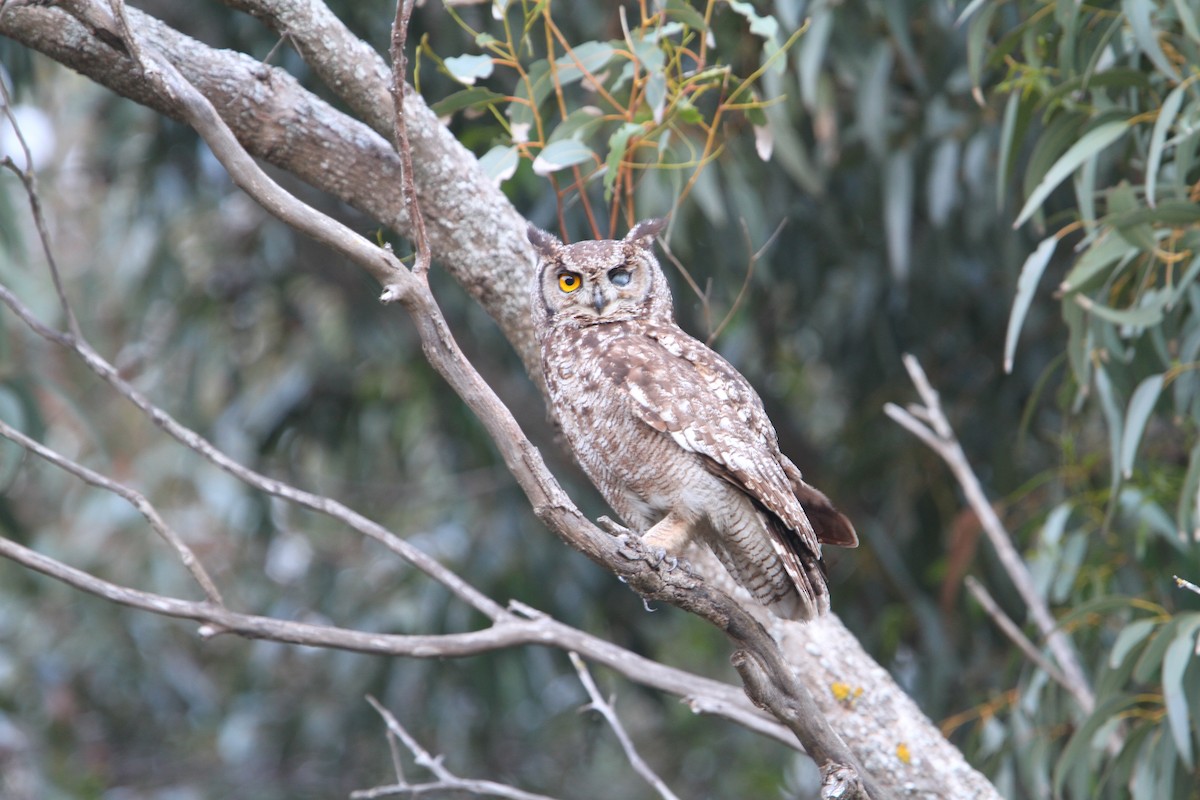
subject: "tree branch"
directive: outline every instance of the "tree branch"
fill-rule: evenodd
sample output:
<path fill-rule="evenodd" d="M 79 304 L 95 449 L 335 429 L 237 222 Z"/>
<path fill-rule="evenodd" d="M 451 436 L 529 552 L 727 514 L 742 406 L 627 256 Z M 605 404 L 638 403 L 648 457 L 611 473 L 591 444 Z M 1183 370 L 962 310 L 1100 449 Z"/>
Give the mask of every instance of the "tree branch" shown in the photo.
<path fill-rule="evenodd" d="M 385 721 L 389 737 L 389 744 L 398 738 L 413 756 L 417 764 L 433 773 L 437 781 L 413 785 L 408 782 L 401 771 L 397 770 L 398 783 L 352 792 L 351 797 L 360 800 L 403 794 L 411 796 L 435 792 L 468 792 L 475 796 L 497 797 L 512 800 L 555 800 L 548 796 L 531 793 L 492 781 L 464 779 L 455 775 L 444 765 L 442 756 L 433 756 L 403 727 L 389 711 L 372 696 L 367 695 L 367 700 Z"/>
<path fill-rule="evenodd" d="M 1038 592 L 1029 570 L 984 492 L 941 407 L 938 395 L 929 383 L 917 359 L 910 355 L 904 355 L 904 363 L 924 405 L 902 409 L 891 403 L 885 404 L 885 413 L 919 438 L 945 461 L 958 481 L 970 506 L 977 516 L 1000 561 L 1026 605 L 1030 615 L 1060 667 L 1063 687 L 1073 695 L 1084 713 L 1090 713 L 1095 705 L 1094 695 L 1070 640 L 1057 625 L 1047 605 Z"/>
<path fill-rule="evenodd" d="M 594 710 L 601 714 L 616 736 L 631 766 L 656 792 L 664 800 L 679 800 L 665 783 L 649 766 L 641 757 L 617 715 L 611 701 L 605 699 L 598 689 L 584 660 L 575 652 L 570 652 L 569 657 L 590 699 L 589 704 L 580 710 Z"/>
<path fill-rule="evenodd" d="M 881 687 L 888 679 L 833 617 L 807 626 L 781 625 L 787 659 L 763 626 L 753 603 L 744 605 L 680 569 L 668 574 L 650 563 L 636 538 L 619 541 L 596 528 L 574 507 L 509 414 L 462 356 L 429 291 L 419 287 L 408 289 L 401 299 L 417 326 L 427 357 L 483 422 L 539 517 L 559 536 L 617 574 L 643 596 L 672 603 L 705 617 L 728 634 L 736 647 L 753 654 L 756 667 L 778 691 L 766 700 L 820 763 L 855 764 L 855 756 L 833 732 L 822 714 L 802 719 L 790 706 L 805 693 L 788 662 L 798 666 L 809 682 L 825 679 L 827 652 L 808 668 L 805 649 L 817 649 L 820 635 L 837 649 L 836 669 L 852 675 L 878 671 Z M 401 230 L 409 230 L 396 190 L 400 163 L 383 137 L 312 98 L 285 74 L 246 57 L 206 47 L 131 9 L 129 17 L 143 49 L 154 49 L 209 98 L 249 150 Z M 419 172 L 413 175 L 420 203 L 430 219 L 430 248 L 448 270 L 494 316 L 533 374 L 537 374 L 527 309 L 526 272 L 512 266 L 533 263 L 522 234 L 524 224 L 498 192 L 484 179 L 471 158 L 411 94 L 406 94 L 405 115 Z M 56 8 L 11 7 L 0 10 L 0 32 L 39 50 L 130 97 L 179 118 L 189 111 L 181 101 L 195 98 L 169 96 L 132 66 L 127 53 L 102 31 L 91 31 Z M 846 733 L 863 759 L 896 792 L 936 766 L 956 797 L 995 796 L 942 738 L 937 754 L 924 762 L 879 761 L 882 745 L 898 722 L 921 730 L 934 748 L 936 731 L 901 692 L 881 690 L 877 719 L 890 728 L 859 726 L 857 717 L 842 714 L 818 693 L 816 705 Z M 265 491 L 275 490 L 291 499 L 305 495 L 251 473 Z M 50 339 L 72 345 L 70 336 L 53 332 Z M 167 430 L 171 424 L 147 410 Z M 864 769 L 850 767 L 865 779 Z"/>

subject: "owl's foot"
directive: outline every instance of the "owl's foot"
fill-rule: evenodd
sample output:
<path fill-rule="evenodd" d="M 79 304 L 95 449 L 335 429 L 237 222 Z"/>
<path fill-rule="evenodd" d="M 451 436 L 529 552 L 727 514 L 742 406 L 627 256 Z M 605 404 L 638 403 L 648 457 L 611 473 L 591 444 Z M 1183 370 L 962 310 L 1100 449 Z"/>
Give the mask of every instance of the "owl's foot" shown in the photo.
<path fill-rule="evenodd" d="M 664 565 L 666 572 L 671 572 L 677 569 L 680 565 L 680 561 L 677 556 L 660 547 L 648 547 L 648 552 L 652 557 L 652 563 L 656 566 Z"/>

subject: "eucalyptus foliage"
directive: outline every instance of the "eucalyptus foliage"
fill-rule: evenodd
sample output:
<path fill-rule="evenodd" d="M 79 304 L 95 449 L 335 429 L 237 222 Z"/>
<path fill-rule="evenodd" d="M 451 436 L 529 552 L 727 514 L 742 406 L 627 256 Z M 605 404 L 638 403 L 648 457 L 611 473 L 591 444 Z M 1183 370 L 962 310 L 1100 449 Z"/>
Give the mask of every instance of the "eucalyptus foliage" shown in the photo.
<path fill-rule="evenodd" d="M 1052 368 L 1069 370 L 1063 398 L 1081 418 L 1097 408 L 1107 432 L 1107 470 L 1085 468 L 1070 450 L 1052 482 L 1062 501 L 1046 516 L 1033 558 L 1048 599 L 1072 608 L 1061 625 L 1074 630 L 1094 661 L 1097 708 L 1077 719 L 1050 698 L 1041 672 L 1023 679 L 1007 738 L 1014 756 L 1007 765 L 1027 787 L 1075 797 L 1193 798 L 1200 775 L 1196 761 L 1200 716 L 1199 613 L 1183 610 L 1171 576 L 1200 572 L 1200 374 L 1200 52 L 1199 8 L 1185 1 L 1126 0 L 1119 3 L 974 2 L 967 7 L 972 76 L 1004 100 L 999 150 L 1001 174 L 1018 173 L 1020 208 L 1013 225 L 1031 223 L 1045 237 L 1024 262 L 1006 336 L 1005 363 L 1011 371 L 1025 315 L 1034 297 L 1055 281 L 1067 335 L 1065 359 Z M 1065 742 L 1052 731 L 1054 722 L 1074 725 Z"/>

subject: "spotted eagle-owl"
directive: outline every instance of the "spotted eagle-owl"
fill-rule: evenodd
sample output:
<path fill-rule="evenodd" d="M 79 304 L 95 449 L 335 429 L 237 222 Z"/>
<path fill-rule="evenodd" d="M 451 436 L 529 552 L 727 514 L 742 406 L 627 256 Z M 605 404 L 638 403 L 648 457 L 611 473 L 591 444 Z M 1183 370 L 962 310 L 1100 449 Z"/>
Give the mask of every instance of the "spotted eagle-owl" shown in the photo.
<path fill-rule="evenodd" d="M 653 237 L 663 228 L 663 220 L 647 220 L 637 224 L 623 240 L 585 241 L 570 245 L 531 225 L 527 234 L 540 255 L 530 303 L 552 410 L 577 461 L 624 523 L 642 533 L 649 548 L 679 555 L 692 540 L 708 545 L 732 576 L 778 616 L 806 620 L 829 609 L 828 591 L 819 543 L 856 547 L 855 529 L 822 493 L 805 482 L 796 466 L 780 452 L 777 435 L 757 394 L 742 375 L 713 350 L 685 333 L 674 321 L 672 300 L 665 276 L 652 251 Z"/>

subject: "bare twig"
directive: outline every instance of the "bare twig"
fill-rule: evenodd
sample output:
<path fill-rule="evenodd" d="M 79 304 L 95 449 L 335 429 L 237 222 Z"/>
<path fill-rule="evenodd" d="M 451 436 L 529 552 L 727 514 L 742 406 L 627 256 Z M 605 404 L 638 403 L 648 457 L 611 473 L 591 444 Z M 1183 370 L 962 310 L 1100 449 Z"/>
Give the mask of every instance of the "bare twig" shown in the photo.
<path fill-rule="evenodd" d="M 732 319 L 746 296 L 757 262 L 778 237 L 786 225 L 787 220 L 783 219 L 761 247 L 747 255 L 747 266 L 745 275 L 738 293 L 730 307 L 720 323 L 711 332 L 706 340 L 706 344 L 712 344 Z M 746 221 L 742 217 L 741 225 L 748 250 L 751 245 L 749 230 Z"/>
<path fill-rule="evenodd" d="M 72 460 L 26 436 L 0 420 L 0 435 L 89 484 L 122 497 L 134 507 L 147 521 L 153 530 L 175 550 L 183 564 L 196 581 L 210 602 L 218 606 L 224 605 L 219 591 L 202 564 L 191 549 L 165 521 L 145 496 L 132 488 L 111 479 Z"/>
<path fill-rule="evenodd" d="M 116 368 L 100 356 L 83 337 L 57 331 L 41 322 L 8 288 L 0 284 L 0 298 L 35 334 L 77 353 L 90 368 L 174 438 L 255 489 L 338 519 L 357 531 L 376 540 L 438 581 L 494 621 L 510 620 L 513 614 L 538 622 L 529 632 L 528 643 L 538 643 L 583 652 L 587 657 L 645 685 L 680 696 L 695 712 L 723 717 L 794 747 L 797 743 L 787 730 L 751 706 L 744 694 L 735 687 L 670 668 L 561 623 L 522 604 L 514 603 L 510 612 L 463 581 L 455 573 L 385 529 L 331 499 L 308 493 L 260 474 L 231 459 L 198 434 L 178 422 L 119 376 Z M 18 561 L 77 588 L 125 605 L 159 613 L 172 599 L 146 594 L 103 582 L 79 581 L 81 573 L 53 560 L 11 550 L 7 553 Z M 380 645 L 377 640 L 345 639 L 340 629 L 306 630 L 272 629 L 267 618 L 254 618 L 254 625 L 228 629 L 240 634 L 327 647 L 339 647 L 414 656 L 414 652 L 369 649 Z M 475 652 L 460 649 L 460 642 L 430 639 L 408 641 L 426 657 L 444 657 Z M 228 623 L 207 615 L 206 609 L 191 605 L 186 612 L 171 614 L 207 623 L 206 635 L 214 633 Z M 60 274 L 48 236 L 41 241 L 53 276 Z M 30 202 L 40 210 L 35 181 L 25 185 L 34 192 Z M 60 296 L 67 314 L 73 313 L 64 291 Z"/>
<path fill-rule="evenodd" d="M 643 596 L 675 604 L 703 616 L 727 634 L 738 648 L 752 652 L 766 681 L 780 690 L 755 695 L 801 739 L 821 764 L 855 760 L 819 712 L 806 719 L 792 702 L 803 689 L 776 644 L 751 612 L 727 595 L 679 571 L 673 575 L 655 566 L 635 544 L 622 546 L 586 520 L 571 503 L 508 412 L 462 356 L 432 298 L 414 278 L 414 290 L 401 299 L 413 318 L 428 359 L 484 423 L 505 461 L 542 520 L 564 540 L 613 571 Z M 403 219 L 393 199 L 365 188 L 379 183 L 361 177 L 363 165 L 373 165 L 397 176 L 395 156 L 381 151 L 375 135 L 350 118 L 332 116 L 281 72 L 264 68 L 256 60 L 214 50 L 180 35 L 155 19 L 130 8 L 129 15 L 144 50 L 168 53 L 215 99 L 257 154 L 390 223 Z M 441 210 L 429 216 L 435 252 L 459 265 L 454 275 L 496 318 L 535 374 L 523 271 L 506 266 L 529 261 L 529 251 L 519 234 L 524 228 L 508 203 L 471 169 L 469 157 L 423 108 L 421 114 L 422 174 L 413 176 L 423 197 Z M 186 91 L 179 95 L 162 83 L 133 78 L 118 36 L 90 25 L 82 28 L 58 8 L 33 7 L 0 17 L 0 31 L 147 105 L 190 122 L 208 142 L 207 111 L 188 107 L 197 99 Z M 298 134 L 307 145 L 307 160 L 257 129 L 264 118 L 275 132 L 282 117 L 292 118 L 293 102 L 328 120 Z M 850 672 L 877 666 L 847 633 L 842 646 Z M 376 252 L 370 264 L 339 248 L 386 284 L 394 277 L 394 261 Z M 359 170 L 347 185 L 347 174 L 326 168 L 312 169 L 317 151 Z M 324 5 L 245 0 L 245 4 L 290 13 Z M 912 777 L 914 768 L 898 765 L 881 773 L 893 787 Z M 298 46 L 319 49 L 322 41 L 316 29 L 296 30 Z M 949 747 L 944 758 L 957 774 L 972 773 Z M 874 735 L 850 728 L 852 735 L 876 748 L 878 724 Z M 272 201 L 263 202 L 252 180 L 240 184 L 274 214 Z M 481 191 L 463 205 L 464 177 Z M 913 708 L 903 706 L 902 718 L 929 722 Z M 208 141 L 220 160 L 230 154 Z M 69 0 L 72 6 L 94 6 L 89 0 Z M 53 330 L 49 338 L 64 344 L 67 338 Z M 253 91 L 240 91 L 239 79 L 255 86 Z M 333 60 L 343 57 L 340 48 L 329 47 Z M 879 749 L 865 749 L 861 754 L 874 758 Z M 242 107 L 265 113 L 241 115 Z M 392 115 L 381 115 L 386 130 Z M 481 260 L 462 255 L 486 253 Z"/>
<path fill-rule="evenodd" d="M 1073 695 L 1085 713 L 1090 713 L 1095 705 L 1094 694 L 1069 638 L 1057 625 L 1045 601 L 1039 594 L 1029 570 L 984 492 L 964 452 L 942 410 L 937 392 L 932 388 L 916 357 L 905 354 L 904 364 L 924 404 L 903 409 L 891 403 L 884 405 L 888 416 L 922 440 L 946 462 L 958 481 L 970 506 L 977 516 L 1000 561 L 1023 600 L 1034 623 L 1044 637 L 1061 670 L 1062 686 Z"/>
<path fill-rule="evenodd" d="M 11 158 L 7 156 L 0 160 L 0 165 L 12 171 L 21 181 L 24 187 L 41 245 L 50 266 L 53 284 L 69 331 L 77 336 L 79 329 L 78 323 L 67 299 L 50 243 L 50 235 L 42 209 L 32 157 L 20 126 L 11 109 L 11 101 L 4 81 L 0 79 L 0 95 L 3 99 L 3 111 L 16 137 L 23 152 L 26 164 L 25 168 L 19 168 Z"/>
<path fill-rule="evenodd" d="M 1067 679 L 1057 667 L 1045 658 L 1037 648 L 1024 634 L 1016 623 L 1006 615 L 983 585 L 971 575 L 965 578 L 966 587 L 997 625 L 1022 652 L 1038 667 L 1047 673 L 1049 677 L 1061 686 L 1067 686 Z"/>
<path fill-rule="evenodd" d="M 437 780 L 418 784 L 408 783 L 401 771 L 397 773 L 398 783 L 351 792 L 351 797 L 360 800 L 397 795 L 413 796 L 436 792 L 468 792 L 475 796 L 497 797 L 512 800 L 555 800 L 545 795 L 535 794 L 492 781 L 466 779 L 456 776 L 444 765 L 442 756 L 434 756 L 419 743 L 378 700 L 368 694 L 366 699 L 385 721 L 389 737 L 400 740 L 413 756 L 417 765 L 423 767 L 433 774 Z"/>
<path fill-rule="evenodd" d="M 402 193 L 412 226 L 412 237 L 416 246 L 416 258 L 411 273 L 421 281 L 426 281 L 431 259 L 424 219 L 419 207 L 413 177 L 412 153 L 408 135 L 404 100 L 406 93 L 407 58 L 405 48 L 409 22 L 415 0 L 399 0 L 392 30 L 390 51 L 393 67 L 393 76 L 391 90 L 394 106 L 394 137 L 402 165 Z M 391 296 L 391 286 L 384 293 L 385 302 L 398 298 Z"/>
<path fill-rule="evenodd" d="M 1178 587 L 1189 590 L 1200 595 L 1200 586 L 1176 575 L 1173 577 Z"/>
<path fill-rule="evenodd" d="M 631 766 L 665 800 L 679 800 L 665 783 L 649 766 L 641 757 L 616 713 L 611 700 L 605 699 L 598 689 L 584 660 L 576 652 L 570 652 L 569 656 L 582 684 L 589 695 L 590 703 L 581 710 L 595 710 L 602 715 L 616 736 Z"/>
<path fill-rule="evenodd" d="M 371 520 L 333 499 L 304 491 L 250 469 L 226 454 L 202 436 L 179 422 L 120 376 L 115 366 L 98 354 L 86 340 L 73 337 L 46 326 L 4 285 L 0 283 L 0 299 L 29 327 L 40 336 L 74 351 L 90 369 L 147 415 L 153 422 L 179 442 L 251 487 L 338 520 L 354 530 L 377 541 L 445 586 L 458 597 L 495 621 L 506 613 L 502 606 L 462 580 L 459 576 L 423 551 Z"/>

